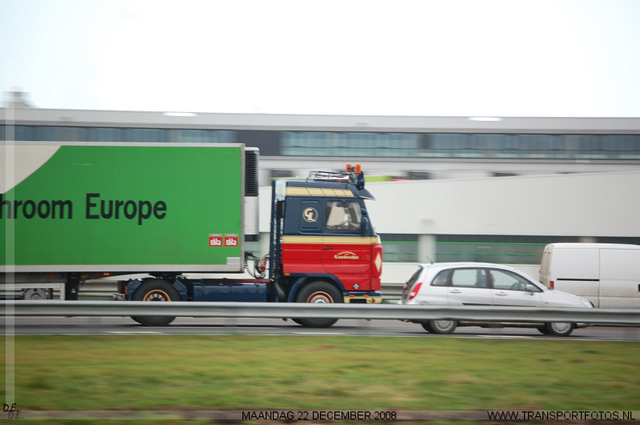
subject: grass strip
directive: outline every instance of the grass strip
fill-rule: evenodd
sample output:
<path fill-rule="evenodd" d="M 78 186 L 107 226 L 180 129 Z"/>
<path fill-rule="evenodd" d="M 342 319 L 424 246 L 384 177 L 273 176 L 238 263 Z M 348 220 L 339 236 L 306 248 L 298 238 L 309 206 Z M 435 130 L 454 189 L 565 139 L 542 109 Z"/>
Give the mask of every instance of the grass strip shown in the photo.
<path fill-rule="evenodd" d="M 153 335 L 137 336 L 106 335 L 102 336 L 15 336 L 16 403 L 20 410 L 74 410 L 191 408 L 244 409 L 375 410 L 383 409 L 428 410 L 528 409 L 535 410 L 637 410 L 640 391 L 640 346 L 633 342 L 612 342 L 557 340 L 489 340 L 442 338 L 399 338 L 331 336 L 312 337 L 232 335 L 228 336 L 191 335 Z M 1 375 L 5 377 L 3 357 Z"/>

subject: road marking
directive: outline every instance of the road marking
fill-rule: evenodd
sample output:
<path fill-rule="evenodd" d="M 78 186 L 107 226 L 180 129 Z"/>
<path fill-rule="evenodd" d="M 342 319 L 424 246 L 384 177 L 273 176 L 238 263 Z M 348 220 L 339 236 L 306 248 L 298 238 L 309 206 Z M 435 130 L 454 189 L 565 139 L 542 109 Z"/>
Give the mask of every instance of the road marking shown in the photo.
<path fill-rule="evenodd" d="M 531 336 L 525 336 L 505 335 L 478 335 L 475 337 L 479 338 L 498 339 L 540 339 L 536 336 L 537 337 Z"/>

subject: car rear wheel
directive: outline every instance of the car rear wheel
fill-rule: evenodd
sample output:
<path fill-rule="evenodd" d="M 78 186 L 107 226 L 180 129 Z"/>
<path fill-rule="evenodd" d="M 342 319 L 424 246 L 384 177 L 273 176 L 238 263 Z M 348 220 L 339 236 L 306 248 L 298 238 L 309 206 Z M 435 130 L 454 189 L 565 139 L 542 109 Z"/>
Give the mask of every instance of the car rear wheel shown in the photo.
<path fill-rule="evenodd" d="M 544 335 L 549 335 L 548 331 L 547 330 L 546 325 L 542 325 L 537 327 L 537 330 Z"/>
<path fill-rule="evenodd" d="M 570 323 L 562 322 L 554 322 L 550 323 L 546 323 L 544 326 L 546 331 L 548 335 L 555 336 L 569 336 L 572 332 L 574 328 L 574 324 Z"/>
<path fill-rule="evenodd" d="M 432 320 L 432 321 L 421 323 L 422 326 L 427 332 L 439 334 L 449 334 L 453 333 L 457 326 L 458 322 L 454 320 Z"/>

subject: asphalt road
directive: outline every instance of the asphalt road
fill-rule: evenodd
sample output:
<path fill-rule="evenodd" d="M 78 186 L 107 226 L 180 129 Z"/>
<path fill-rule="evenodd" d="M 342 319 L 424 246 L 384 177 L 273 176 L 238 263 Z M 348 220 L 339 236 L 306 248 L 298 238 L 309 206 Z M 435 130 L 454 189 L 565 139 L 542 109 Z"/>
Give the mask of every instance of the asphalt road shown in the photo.
<path fill-rule="evenodd" d="M 387 320 L 341 320 L 332 327 L 319 329 L 302 327 L 293 322 L 275 319 L 199 318 L 177 318 L 170 326 L 160 327 L 148 327 L 140 325 L 129 318 L 85 317 L 17 317 L 9 318 L 0 316 L 1 334 L 30 335 L 162 335 L 187 334 L 216 335 L 248 334 L 255 335 L 336 335 L 390 337 L 413 337 L 430 338 L 437 337 L 515 339 L 556 339 L 594 341 L 629 341 L 640 342 L 640 327 L 605 327 L 595 326 L 576 330 L 567 338 L 548 337 L 531 328 L 484 328 L 473 326 L 457 328 L 453 334 L 445 336 L 429 334 L 418 324 Z"/>

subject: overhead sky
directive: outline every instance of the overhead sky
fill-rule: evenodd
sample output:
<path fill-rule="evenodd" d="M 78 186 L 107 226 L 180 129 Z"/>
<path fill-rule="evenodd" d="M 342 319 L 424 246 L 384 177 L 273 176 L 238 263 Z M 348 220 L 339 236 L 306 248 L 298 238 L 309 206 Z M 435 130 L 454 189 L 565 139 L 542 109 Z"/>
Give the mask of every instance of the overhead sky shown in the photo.
<path fill-rule="evenodd" d="M 27 92 L 30 103 L 42 108 L 212 112 L 447 116 L 640 117 L 640 0 L 521 0 L 314 1 L 78 0 L 0 0 L 0 80 L 2 91 L 17 90 Z"/>

